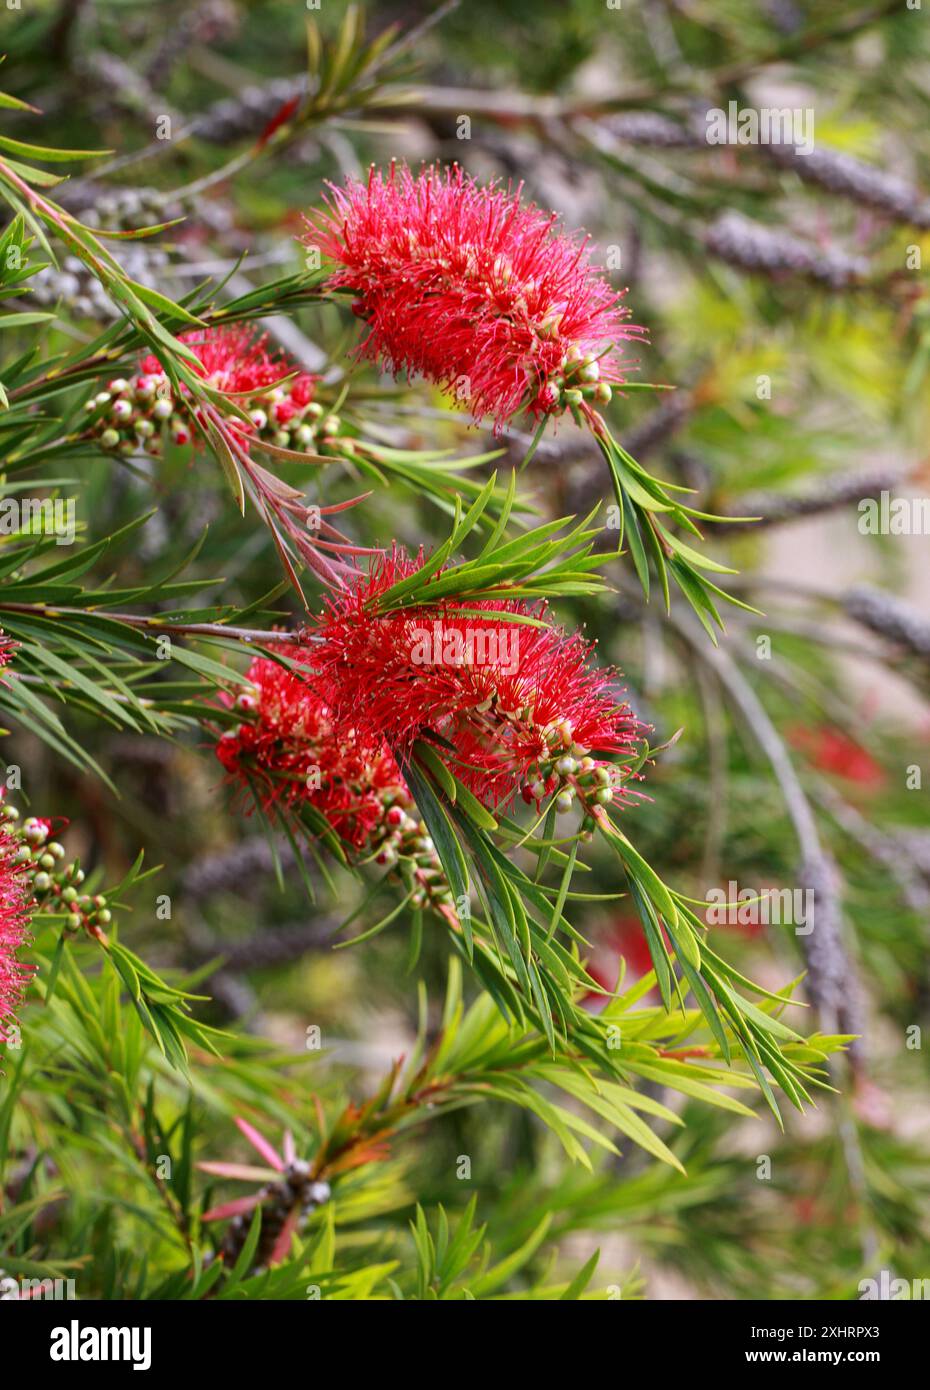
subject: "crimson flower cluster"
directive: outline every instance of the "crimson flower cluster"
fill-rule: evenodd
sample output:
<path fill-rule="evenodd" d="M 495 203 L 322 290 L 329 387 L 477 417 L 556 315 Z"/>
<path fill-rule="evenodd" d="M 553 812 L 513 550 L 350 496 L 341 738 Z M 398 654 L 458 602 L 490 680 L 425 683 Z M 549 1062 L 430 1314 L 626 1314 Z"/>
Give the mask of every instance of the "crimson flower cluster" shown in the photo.
<path fill-rule="evenodd" d="M 592 664 L 593 645 L 551 623 L 545 603 L 470 599 L 464 616 L 449 601 L 379 614 L 377 601 L 391 586 L 419 571 L 424 560 L 397 549 L 374 562 L 368 575 L 328 601 L 326 610 L 313 625 L 307 658 L 314 670 L 314 683 L 337 722 L 350 720 L 360 739 L 386 741 L 402 769 L 417 738 L 434 739 L 442 757 L 474 794 L 491 807 L 506 806 L 518 792 L 528 804 L 555 794 L 558 809 L 568 811 L 577 800 L 588 816 L 631 790 L 626 766 L 646 731 L 616 689 L 616 673 Z"/>
<path fill-rule="evenodd" d="M 192 330 L 180 336 L 200 361 L 197 374 L 214 388 L 238 398 L 249 415 L 249 423 L 231 414 L 226 423 L 247 436 L 250 432 L 280 447 L 308 451 L 327 447 L 338 432 L 341 422 L 314 399 L 316 378 L 304 372 L 289 376 L 296 368 L 283 353 L 269 353 L 266 335 L 257 336 L 247 324 Z M 141 357 L 133 377 L 112 379 L 105 390 L 86 401 L 86 410 L 94 416 L 90 427 L 103 448 L 126 456 L 142 451 L 157 457 L 167 436 L 179 447 L 194 442 L 193 423 L 183 395 L 179 399 L 158 357 L 148 355 Z"/>
<path fill-rule="evenodd" d="M 18 843 L 5 825 L 0 825 L 0 1044 L 11 1040 L 16 1013 L 33 972 L 32 968 L 23 964 L 18 957 L 18 952 L 28 940 L 29 926 L 32 907 L 32 896 L 28 880 L 17 861 Z"/>
<path fill-rule="evenodd" d="M 295 670 L 268 658 L 255 658 L 246 672 L 244 687 L 233 701 L 243 720 L 236 731 L 222 734 L 216 752 L 225 770 L 244 785 L 251 781 L 267 810 L 279 805 L 291 808 L 307 802 L 320 811 L 342 839 L 358 850 L 365 849 L 384 815 L 385 805 L 403 786 L 398 767 L 382 741 L 361 738 L 348 723 L 337 727 L 306 666 L 306 651 L 298 645 L 279 647 L 281 658 L 298 663 Z"/>
<path fill-rule="evenodd" d="M 620 296 L 589 258 L 587 243 L 556 230 L 556 216 L 521 202 L 522 187 L 480 186 L 457 166 L 442 170 L 431 166 L 415 177 L 407 167 L 393 163 L 387 176 L 372 168 L 367 182 L 348 180 L 344 188 L 331 187 L 327 211 L 309 222 L 304 240 L 316 246 L 337 265 L 329 284 L 355 294 L 354 310 L 369 328 L 358 354 L 410 377 L 417 374 L 453 393 L 479 419 L 490 415 L 499 430 L 521 410 L 536 418 L 591 409 L 590 402 L 606 403 L 624 377 L 614 343 L 642 335 L 640 329 L 627 323 Z"/>
<path fill-rule="evenodd" d="M 219 738 L 215 753 L 232 781 L 248 799 L 257 796 L 268 814 L 312 808 L 340 838 L 357 863 L 370 858 L 391 869 L 402 861 L 414 880 L 415 905 L 447 902 L 448 895 L 434 848 L 396 762 L 383 739 L 362 732 L 348 719 L 336 720 L 319 690 L 304 646 L 284 644 L 279 650 L 282 657 L 296 664 L 289 668 L 270 658 L 255 658 L 246 673 L 244 686 L 232 702 L 242 722 Z"/>
<path fill-rule="evenodd" d="M 27 940 L 31 909 L 32 895 L 28 881 L 18 861 L 19 846 L 7 824 L 0 822 L 0 1044 L 9 1041 L 16 1012 L 33 972 L 19 960 L 18 953 Z M 7 635 L 0 631 L 0 673 L 9 664 L 15 645 Z"/>

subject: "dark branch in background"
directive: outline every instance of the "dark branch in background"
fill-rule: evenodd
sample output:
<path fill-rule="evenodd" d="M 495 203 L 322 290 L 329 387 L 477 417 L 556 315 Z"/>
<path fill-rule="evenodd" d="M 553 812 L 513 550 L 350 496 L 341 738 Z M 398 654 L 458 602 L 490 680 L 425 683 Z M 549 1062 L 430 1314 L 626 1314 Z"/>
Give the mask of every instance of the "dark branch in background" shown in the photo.
<path fill-rule="evenodd" d="M 899 885 L 903 899 L 909 908 L 923 915 L 926 922 L 930 917 L 930 890 L 919 867 L 915 868 L 912 842 L 902 833 L 889 833 L 872 824 L 825 781 L 821 780 L 814 794 L 818 802 L 827 810 L 838 826 L 877 862 L 886 868 Z"/>
<path fill-rule="evenodd" d="M 248 895 L 253 886 L 259 890 L 273 879 L 276 861 L 284 872 L 291 870 L 295 864 L 294 852 L 288 840 L 282 836 L 272 845 L 264 835 L 256 835 L 239 842 L 227 849 L 204 855 L 190 864 L 181 880 L 181 893 L 184 900 L 200 901 L 223 892 Z"/>
<path fill-rule="evenodd" d="M 821 146 L 801 155 L 793 144 L 768 144 L 759 147 L 775 164 L 794 173 L 804 182 L 822 188 L 857 204 L 877 210 L 900 222 L 923 228 L 930 227 L 930 199 L 906 181 L 862 161 L 853 156 Z"/>
<path fill-rule="evenodd" d="M 849 289 L 863 284 L 869 279 L 870 269 L 866 260 L 832 248 L 817 248 L 783 227 L 772 227 L 756 222 L 733 210 L 728 210 L 717 219 L 703 236 L 703 244 L 711 255 L 741 270 L 775 276 L 786 274 L 800 275 L 835 290 Z"/>
<path fill-rule="evenodd" d="M 801 851 L 798 886 L 811 889 L 814 896 L 814 930 L 797 938 L 808 965 L 807 988 L 826 1032 L 841 1031 L 864 1035 L 862 996 L 853 964 L 846 949 L 840 901 L 840 882 L 835 864 L 823 848 L 814 813 L 787 750 L 760 699 L 730 656 L 718 647 L 709 647 L 700 629 L 688 616 L 673 611 L 671 621 L 697 657 L 714 673 L 736 710 L 740 713 L 772 768 Z M 862 1041 L 853 1044 L 849 1052 L 856 1068 L 863 1063 Z"/>
<path fill-rule="evenodd" d="M 854 587 L 841 597 L 841 602 L 846 614 L 863 626 L 887 640 L 899 645 L 925 661 L 930 660 L 930 622 L 925 615 L 906 602 L 869 585 L 862 584 Z"/>
<path fill-rule="evenodd" d="M 164 36 L 158 48 L 146 67 L 145 79 L 158 90 L 167 84 L 175 67 L 194 43 L 215 44 L 224 42 L 234 34 L 238 27 L 238 13 L 232 0 L 203 0 L 176 18 Z"/>
<path fill-rule="evenodd" d="M 61 61 L 67 52 L 75 26 L 86 3 L 86 0 L 63 0 L 48 38 L 49 50 L 55 59 Z"/>
<path fill-rule="evenodd" d="M 794 495 L 772 492 L 749 493 L 741 495 L 738 505 L 740 516 L 753 516 L 752 531 L 831 512 L 900 485 L 907 475 L 903 469 L 889 465 L 885 467 L 850 470 L 828 476 L 803 493 Z M 735 519 L 731 521 L 715 522 L 712 527 L 712 535 L 738 531 L 748 535 L 746 523 Z"/>
<path fill-rule="evenodd" d="M 847 951 L 841 906 L 841 879 L 835 861 L 828 855 L 820 851 L 803 860 L 798 871 L 798 886 L 805 892 L 810 892 L 814 906 L 813 929 L 807 936 L 800 937 L 808 968 L 807 987 L 825 1030 L 833 1029 L 858 1035 L 849 1047 L 849 1055 L 855 1069 L 859 1069 L 864 1062 L 866 1024 L 863 992 L 854 966 Z"/>
<path fill-rule="evenodd" d="M 186 932 L 186 942 L 192 953 L 202 961 L 222 956 L 222 971 L 235 973 L 272 968 L 294 962 L 308 953 L 330 946 L 340 924 L 335 918 L 317 917 L 313 921 L 277 926 L 265 926 L 241 942 L 211 932 L 206 926 L 197 926 Z"/>

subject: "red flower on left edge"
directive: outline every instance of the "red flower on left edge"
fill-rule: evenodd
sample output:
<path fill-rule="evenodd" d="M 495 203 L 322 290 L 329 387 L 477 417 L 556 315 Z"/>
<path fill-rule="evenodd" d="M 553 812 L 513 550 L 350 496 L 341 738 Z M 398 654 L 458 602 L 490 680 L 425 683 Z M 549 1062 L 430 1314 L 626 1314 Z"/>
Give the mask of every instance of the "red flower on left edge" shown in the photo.
<path fill-rule="evenodd" d="M 33 900 L 33 892 L 27 877 L 17 860 L 21 847 L 4 823 L 0 822 L 0 1044 L 10 1040 L 17 1010 L 21 1004 L 27 986 L 34 972 L 32 967 L 24 965 L 18 958 L 18 952 L 27 943 Z M 8 664 L 15 644 L 0 631 L 0 672 Z"/>
<path fill-rule="evenodd" d="M 17 1010 L 21 1004 L 25 990 L 33 974 L 33 968 L 22 964 L 17 955 L 28 939 L 32 900 L 32 894 L 26 877 L 16 862 L 18 845 L 5 826 L 0 826 L 0 1044 L 10 1040 Z"/>

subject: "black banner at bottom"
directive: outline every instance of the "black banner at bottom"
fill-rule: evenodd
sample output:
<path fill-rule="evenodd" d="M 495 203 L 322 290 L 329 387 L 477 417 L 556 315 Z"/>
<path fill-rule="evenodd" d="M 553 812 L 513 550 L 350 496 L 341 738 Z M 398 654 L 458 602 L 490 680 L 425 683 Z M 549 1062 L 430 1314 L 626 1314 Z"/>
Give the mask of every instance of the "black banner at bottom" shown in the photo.
<path fill-rule="evenodd" d="M 234 1301 L 118 1303 L 35 1299 L 0 1302 L 0 1335 L 6 1384 L 14 1384 L 19 1370 L 56 1380 L 88 1372 L 97 1377 L 128 1372 L 151 1376 L 157 1383 L 180 1370 L 209 1368 L 211 1375 L 253 1376 L 267 1358 L 270 1375 L 283 1369 L 285 1358 L 309 1355 L 315 1338 L 342 1336 L 340 1357 L 356 1374 L 373 1342 L 359 1337 L 359 1318 L 374 1319 L 381 1330 L 408 1332 L 405 1316 L 383 1306 L 360 1313 L 333 1299 L 283 1303 Z M 622 1370 L 628 1350 L 639 1363 L 645 1355 L 682 1371 L 822 1366 L 841 1372 L 854 1366 L 887 1370 L 912 1365 L 926 1332 L 926 1303 L 904 1299 L 853 1302 L 623 1302 L 591 1311 L 598 1337 L 606 1336 L 604 1366 Z M 468 1341 L 454 1342 L 454 1366 L 461 1373 L 463 1349 L 470 1347 L 476 1368 L 497 1354 L 474 1339 L 475 1323 L 454 1323 L 453 1328 L 472 1328 Z M 534 1314 L 530 1311 L 519 1346 L 519 1359 L 532 1358 Z M 549 1347 L 556 1327 L 549 1314 L 540 1329 L 540 1349 Z M 417 1324 L 417 1336 L 434 1326 L 435 1310 L 426 1324 Z M 499 1329 L 500 1307 L 486 1328 Z M 565 1329 L 578 1329 L 571 1313 Z M 504 1301 L 511 1314 L 518 1300 Z"/>

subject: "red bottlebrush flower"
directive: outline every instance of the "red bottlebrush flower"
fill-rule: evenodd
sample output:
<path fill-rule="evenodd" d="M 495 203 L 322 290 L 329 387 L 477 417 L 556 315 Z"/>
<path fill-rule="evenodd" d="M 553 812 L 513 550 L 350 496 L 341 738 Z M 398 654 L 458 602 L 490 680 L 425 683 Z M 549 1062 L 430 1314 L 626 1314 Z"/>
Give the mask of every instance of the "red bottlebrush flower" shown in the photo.
<path fill-rule="evenodd" d="M 309 673 L 287 669 L 272 659 L 256 658 L 245 675 L 246 687 L 234 703 L 245 718 L 238 731 L 223 734 L 216 748 L 217 756 L 227 772 L 243 786 L 256 785 L 267 810 L 279 804 L 292 809 L 306 802 L 321 812 L 343 840 L 360 850 L 366 848 L 375 828 L 381 826 L 393 800 L 407 793 L 399 769 L 382 741 L 360 738 L 350 725 L 337 726 L 326 704 L 309 677 Z M 306 652 L 298 646 L 280 648 L 283 657 L 305 664 Z"/>
<path fill-rule="evenodd" d="M 441 170 L 431 166 L 415 177 L 406 166 L 392 165 L 388 177 L 372 169 L 367 184 L 350 180 L 344 188 L 332 188 L 327 211 L 308 224 L 304 240 L 317 245 L 338 266 L 329 284 L 355 293 L 354 310 L 369 328 L 358 354 L 409 377 L 418 374 L 453 393 L 477 418 L 492 417 L 498 430 L 521 410 L 540 418 L 590 399 L 610 400 L 610 384 L 624 381 L 614 343 L 642 335 L 640 329 L 626 323 L 619 295 L 590 260 L 586 242 L 556 230 L 556 216 L 521 202 L 522 187 L 480 186 L 457 166 Z"/>
<path fill-rule="evenodd" d="M 248 324 L 189 330 L 179 337 L 199 359 L 198 375 L 208 384 L 233 397 L 249 411 L 251 424 L 231 414 L 226 421 L 230 428 L 297 450 L 319 448 L 324 434 L 320 422 L 326 417 L 328 434 L 334 434 L 333 417 L 313 400 L 317 378 L 305 372 L 284 380 L 295 368 L 284 352 L 269 352 L 267 335 L 257 336 Z M 89 399 L 86 407 L 95 413 L 94 431 L 105 449 L 129 455 L 143 449 L 152 455 L 160 452 L 165 431 L 178 446 L 197 440 L 185 398 L 178 399 L 159 359 L 151 354 L 140 358 L 137 373 L 129 379 L 113 379 L 105 391 Z"/>
<path fill-rule="evenodd" d="M 249 325 L 230 325 L 212 328 L 192 329 L 180 335 L 180 340 L 192 349 L 201 364 L 200 376 L 221 391 L 234 395 L 244 394 L 269 386 L 285 377 L 291 369 L 284 353 L 271 354 L 266 350 L 267 334 L 257 337 Z M 150 355 L 140 361 L 140 372 L 152 376 L 162 376 L 163 368 L 157 357 Z"/>
<path fill-rule="evenodd" d="M 259 796 L 266 812 L 287 811 L 298 816 L 305 807 L 323 817 L 356 861 L 365 857 L 391 869 L 403 860 L 414 882 L 411 901 L 414 907 L 432 906 L 449 916 L 452 901 L 436 851 L 419 818 L 412 796 L 386 743 L 345 721 L 337 721 L 319 691 L 303 647 L 286 645 L 281 650 L 284 656 L 301 664 L 290 670 L 267 658 L 254 659 L 246 674 L 247 684 L 234 701 L 244 720 L 236 731 L 222 734 L 215 752 L 230 778 L 248 797 Z"/>
<path fill-rule="evenodd" d="M 885 782 L 885 772 L 867 750 L 839 729 L 824 725 L 816 728 L 797 726 L 790 733 L 790 739 L 793 745 L 806 755 L 818 769 L 871 788 L 877 788 Z"/>
<path fill-rule="evenodd" d="M 27 940 L 32 903 L 32 893 L 27 878 L 16 862 L 18 844 L 5 825 L 0 827 L 0 1043 L 7 1043 L 12 1035 L 11 1028 L 33 970 L 18 960 L 17 953 Z"/>
<path fill-rule="evenodd" d="M 363 738 L 387 741 L 402 768 L 414 741 L 425 734 L 438 736 L 444 757 L 468 787 L 491 806 L 507 804 L 518 790 L 537 803 L 558 786 L 567 798 L 580 791 L 573 780 L 580 774 L 600 788 L 594 795 L 603 806 L 621 786 L 617 768 L 607 776 L 590 754 L 629 755 L 645 730 L 613 686 L 615 673 L 591 666 L 592 647 L 578 635 L 569 635 L 546 620 L 547 605 L 495 600 L 468 601 L 471 616 L 456 616 L 454 604 L 442 603 L 378 616 L 374 602 L 395 583 L 422 568 L 423 554 L 415 560 L 396 549 L 344 593 L 329 600 L 327 612 L 316 622 L 316 642 L 306 651 L 316 685 L 339 721 L 351 721 Z M 535 624 L 512 621 L 516 617 L 531 617 Z"/>
<path fill-rule="evenodd" d="M 620 917 L 608 931 L 596 939 L 594 959 L 586 963 L 587 972 L 602 989 L 612 992 L 617 988 L 622 956 L 627 968 L 622 988 L 629 989 L 654 967 L 639 919 L 635 917 Z M 599 1013 L 608 1001 L 608 996 L 596 990 L 591 990 L 582 999 L 583 1006 L 593 1013 Z"/>
<path fill-rule="evenodd" d="M 294 378 L 291 384 L 291 401 L 299 408 L 305 408 L 312 400 L 317 378 L 305 373 Z"/>

